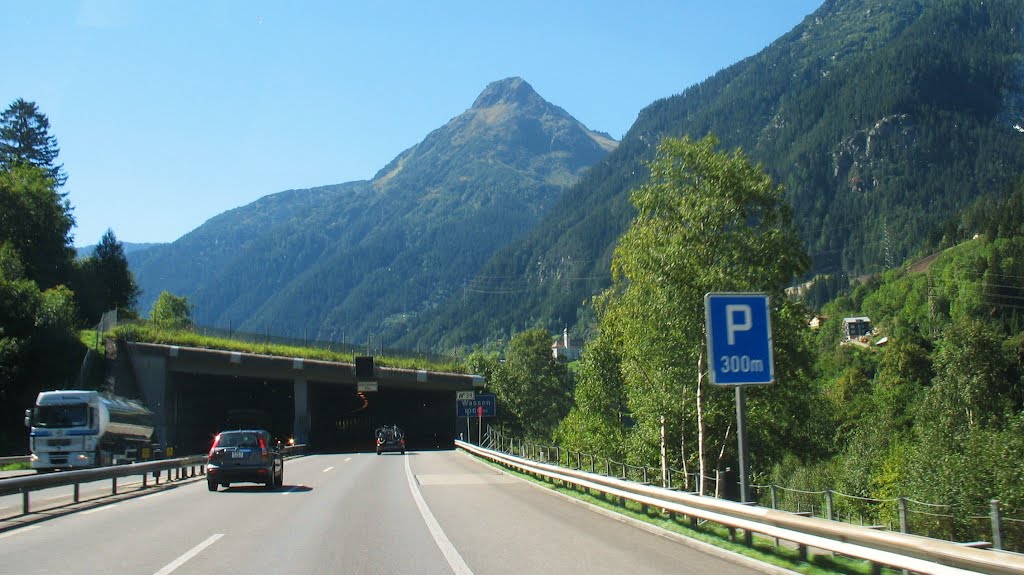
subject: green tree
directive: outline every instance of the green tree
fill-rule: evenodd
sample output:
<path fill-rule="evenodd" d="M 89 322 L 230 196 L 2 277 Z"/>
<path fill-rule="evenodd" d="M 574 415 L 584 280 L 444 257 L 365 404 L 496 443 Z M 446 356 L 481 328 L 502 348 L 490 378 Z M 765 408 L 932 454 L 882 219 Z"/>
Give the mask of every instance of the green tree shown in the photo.
<path fill-rule="evenodd" d="M 158 298 L 150 311 L 149 320 L 162 329 L 185 329 L 191 327 L 193 306 L 184 296 L 176 296 L 164 290 Z"/>
<path fill-rule="evenodd" d="M 0 244 L 0 452 L 25 452 L 26 430 L 21 424 L 20 413 L 29 406 L 38 391 L 69 386 L 78 370 L 84 349 L 75 332 L 77 310 L 74 303 L 74 294 L 65 286 L 57 286 L 42 292 L 35 282 L 27 278 L 17 252 L 9 241 Z"/>
<path fill-rule="evenodd" d="M 704 311 L 703 298 L 708 291 L 767 292 L 778 309 L 784 287 L 810 266 L 794 227 L 781 187 L 740 151 L 729 153 L 716 151 L 718 141 L 712 135 L 698 140 L 665 138 L 650 165 L 650 180 L 631 194 L 638 215 L 615 249 L 612 269 L 614 281 L 609 297 L 612 301 L 601 317 L 603 330 L 610 321 L 622 339 L 622 369 L 630 411 L 635 422 L 631 452 L 649 463 L 661 449 L 668 460 L 696 460 L 706 477 L 706 459 L 715 440 L 715 453 L 724 453 L 728 446 L 733 415 L 732 394 L 703 388 Z M 781 320 L 776 312 L 772 323 Z"/>
<path fill-rule="evenodd" d="M 600 456 L 620 459 L 625 453 L 625 420 L 627 408 L 624 383 L 621 371 L 621 353 L 612 335 L 606 332 L 600 334 L 586 346 L 576 370 L 576 383 L 574 387 L 574 404 L 568 415 L 560 424 L 556 433 L 557 443 L 569 449 L 583 451 Z"/>
<path fill-rule="evenodd" d="M 551 351 L 551 338 L 546 330 L 536 329 L 517 334 L 512 339 L 504 362 L 499 364 L 493 373 L 493 388 L 500 402 L 499 407 L 502 424 L 510 432 L 523 432 L 529 438 L 535 440 L 550 440 L 558 423 L 568 412 L 571 402 L 571 381 L 567 366 L 553 358 Z"/>
<path fill-rule="evenodd" d="M 0 169 L 8 170 L 19 164 L 26 164 L 40 168 L 52 179 L 57 187 L 63 186 L 67 178 L 62 166 L 54 163 L 60 151 L 55 137 L 49 133 L 49 121 L 46 115 L 41 113 L 35 103 L 18 98 L 0 115 Z"/>
<path fill-rule="evenodd" d="M 21 164 L 0 171 L 0 243 L 10 243 L 22 264 L 25 277 L 38 284 L 39 288 L 44 290 L 68 280 L 75 252 L 71 246 L 71 231 L 74 225 L 70 204 L 55 191 L 54 182 L 39 168 Z"/>
<path fill-rule="evenodd" d="M 84 316 L 89 325 L 96 323 L 104 312 L 114 309 L 130 311 L 134 310 L 140 292 L 128 264 L 122 244 L 118 242 L 112 230 L 108 229 L 101 239 L 94 252 L 91 256 L 77 263 L 75 291 L 79 296 Z"/>
<path fill-rule="evenodd" d="M 948 434 L 957 434 L 973 428 L 995 426 L 1021 405 L 1021 390 L 1018 379 L 1013 375 L 1013 363 L 1003 346 L 1003 338 L 989 325 L 978 320 L 966 318 L 951 323 L 940 340 L 935 355 L 935 378 L 924 399 L 924 404 L 930 425 L 935 425 Z"/>

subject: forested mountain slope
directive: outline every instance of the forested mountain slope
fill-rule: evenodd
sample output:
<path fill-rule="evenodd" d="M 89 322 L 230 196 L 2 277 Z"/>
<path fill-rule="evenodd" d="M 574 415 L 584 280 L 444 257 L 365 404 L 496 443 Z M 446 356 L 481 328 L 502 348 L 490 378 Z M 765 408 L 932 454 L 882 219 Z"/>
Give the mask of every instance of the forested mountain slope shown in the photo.
<path fill-rule="evenodd" d="M 582 302 L 609 284 L 609 263 L 615 243 L 633 217 L 628 192 L 646 178 L 646 165 L 661 137 L 715 134 L 726 148 L 741 147 L 785 185 L 816 272 L 876 273 L 941 242 L 944 233 L 961 233 L 943 226 L 978 196 L 1002 193 L 1024 170 L 1024 0 L 982 3 L 969 0 L 829 0 L 799 25 L 759 53 L 672 97 L 657 101 L 642 111 L 616 151 L 588 172 L 529 235 L 502 250 L 460 293 L 402 341 L 407 345 L 425 341 L 448 347 L 507 337 L 509 333 L 539 324 L 556 332 L 576 322 Z"/>
<path fill-rule="evenodd" d="M 378 338 L 399 332 L 420 313 L 448 299 L 496 250 L 529 230 L 585 169 L 603 158 L 617 143 L 608 136 L 589 130 L 563 110 L 545 101 L 521 78 L 510 78 L 487 85 L 472 107 L 393 160 L 371 180 L 275 194 L 218 216 L 171 244 L 128 255 L 143 293 L 139 306 L 146 311 L 163 289 L 187 298 L 195 305 L 194 320 L 204 325 L 319 339 L 361 341 L 371 333 Z"/>

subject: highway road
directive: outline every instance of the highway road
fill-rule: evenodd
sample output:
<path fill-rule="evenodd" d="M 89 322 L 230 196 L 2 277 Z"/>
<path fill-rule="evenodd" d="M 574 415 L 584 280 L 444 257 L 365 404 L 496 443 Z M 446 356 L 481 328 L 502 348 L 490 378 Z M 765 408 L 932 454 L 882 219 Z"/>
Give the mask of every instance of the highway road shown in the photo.
<path fill-rule="evenodd" d="M 255 484 L 238 484 L 216 493 L 208 492 L 205 480 L 191 480 L 143 496 L 87 508 L 0 532 L 0 573 L 18 573 L 183 575 L 216 573 L 389 574 L 452 574 L 502 575 L 586 573 L 596 575 L 661 573 L 730 575 L 759 573 L 753 566 L 699 551 L 674 539 L 635 527 L 487 466 L 459 451 L 429 451 L 380 455 L 364 453 L 313 455 L 286 461 L 284 486 L 270 492 Z M 0 518 L 11 518 L 11 498 L 0 498 Z M 56 492 L 35 495 L 41 501 L 62 495 Z M 93 488 L 110 492 L 108 481 Z"/>

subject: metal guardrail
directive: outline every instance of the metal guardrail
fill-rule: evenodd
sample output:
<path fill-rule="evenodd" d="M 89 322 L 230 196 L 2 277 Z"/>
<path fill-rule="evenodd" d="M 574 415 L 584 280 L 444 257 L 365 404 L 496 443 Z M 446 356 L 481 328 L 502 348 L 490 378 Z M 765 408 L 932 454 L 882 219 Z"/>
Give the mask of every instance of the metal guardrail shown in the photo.
<path fill-rule="evenodd" d="M 173 471 L 177 479 L 196 476 L 196 466 L 200 475 L 204 474 L 207 457 L 202 455 L 188 457 L 98 468 L 57 472 L 53 473 L 22 476 L 0 480 L 0 495 L 22 494 L 23 503 L 21 511 L 25 514 L 30 513 L 30 493 L 37 490 L 63 486 L 74 486 L 73 499 L 75 503 L 79 502 L 79 488 L 81 484 L 105 480 L 112 480 L 112 495 L 117 495 L 117 479 L 124 477 L 141 475 L 143 487 L 148 486 L 148 478 L 152 473 L 155 483 L 159 483 L 161 474 L 166 470 L 170 481 Z"/>
<path fill-rule="evenodd" d="M 868 561 L 874 565 L 877 573 L 882 565 L 923 574 L 946 575 L 964 575 L 970 573 L 982 573 L 996 575 L 1024 575 L 1024 555 L 974 548 L 950 542 L 894 532 L 883 532 L 866 527 L 809 517 L 637 483 L 616 478 L 532 461 L 456 440 L 455 446 L 473 454 L 532 475 L 596 491 L 689 517 L 694 524 L 698 520 L 712 521 L 732 529 L 742 529 L 748 542 L 753 533 L 797 544 L 804 552 L 809 547 Z"/>

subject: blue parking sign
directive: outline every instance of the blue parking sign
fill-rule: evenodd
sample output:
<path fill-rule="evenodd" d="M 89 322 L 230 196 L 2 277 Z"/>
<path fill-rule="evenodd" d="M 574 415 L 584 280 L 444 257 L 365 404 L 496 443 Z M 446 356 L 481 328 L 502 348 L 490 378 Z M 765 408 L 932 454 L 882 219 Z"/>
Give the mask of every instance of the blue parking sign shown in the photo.
<path fill-rule="evenodd" d="M 729 386 L 774 384 L 773 354 L 768 295 L 758 293 L 708 293 L 705 297 L 705 312 L 707 347 L 711 384 Z"/>

